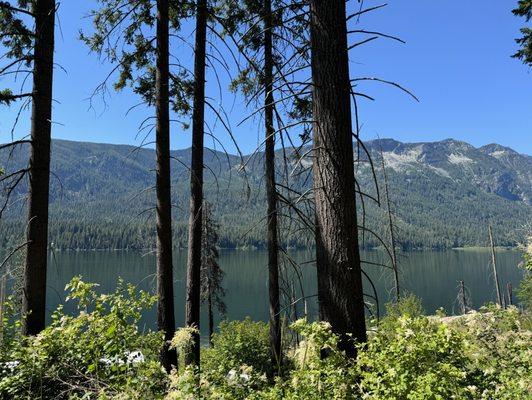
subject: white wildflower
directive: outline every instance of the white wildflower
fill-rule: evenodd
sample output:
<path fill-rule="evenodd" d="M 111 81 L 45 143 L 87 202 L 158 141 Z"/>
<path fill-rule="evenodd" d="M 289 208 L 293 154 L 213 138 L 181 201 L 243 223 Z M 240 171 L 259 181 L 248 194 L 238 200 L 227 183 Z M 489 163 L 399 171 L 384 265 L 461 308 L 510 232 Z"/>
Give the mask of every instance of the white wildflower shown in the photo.
<path fill-rule="evenodd" d="M 237 375 L 237 371 L 233 369 L 231 369 L 227 374 L 227 376 L 226 377 L 228 381 L 234 381 L 236 379 Z"/>

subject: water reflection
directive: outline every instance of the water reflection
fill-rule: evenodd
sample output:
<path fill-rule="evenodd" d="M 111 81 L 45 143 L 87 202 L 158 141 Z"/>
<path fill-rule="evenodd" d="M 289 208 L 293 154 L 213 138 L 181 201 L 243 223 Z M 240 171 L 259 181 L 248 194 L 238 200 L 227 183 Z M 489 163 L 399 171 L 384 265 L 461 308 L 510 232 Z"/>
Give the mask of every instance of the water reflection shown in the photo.
<path fill-rule="evenodd" d="M 490 263 L 490 252 L 485 250 L 457 251 L 408 253 L 400 255 L 401 279 L 401 289 L 415 294 L 421 298 L 426 311 L 430 313 L 441 306 L 450 314 L 458 311 L 457 301 L 458 281 L 464 280 L 474 308 L 496 298 Z M 82 275 L 84 280 L 99 283 L 101 292 L 109 292 L 115 288 L 118 276 L 136 285 L 139 289 L 150 290 L 155 289 L 155 254 L 144 255 L 134 252 L 62 252 L 51 256 L 48 279 L 47 309 L 51 311 L 64 302 L 65 296 L 64 287 L 74 275 Z M 256 320 L 268 320 L 267 291 L 267 253 L 263 251 L 224 251 L 220 251 L 220 264 L 226 273 L 225 286 L 227 292 L 226 301 L 229 319 L 242 319 L 248 316 Z M 307 298 L 308 314 L 316 316 L 316 291 L 314 265 L 310 262 L 314 257 L 311 251 L 294 251 L 289 255 L 302 265 L 297 269 L 286 262 L 285 272 L 288 282 L 285 289 L 290 290 L 292 281 L 297 292 L 296 297 L 300 299 L 302 291 Z M 521 259 L 521 254 L 516 251 L 498 251 L 497 255 L 501 288 L 505 288 L 510 281 L 515 288 L 523 275 L 517 266 Z M 175 252 L 175 279 L 176 323 L 182 327 L 184 320 L 185 278 L 186 252 Z M 379 296 L 381 313 L 389 297 L 393 282 L 391 271 L 371 265 L 366 265 L 365 269 L 375 286 Z M 385 260 L 385 255 L 378 251 L 363 252 L 362 259 L 379 264 Z M 144 323 L 152 328 L 155 324 L 155 309 L 145 314 Z M 72 310 L 73 305 L 68 303 L 64 306 L 67 312 Z M 371 286 L 366 281 L 365 292 L 371 293 Z M 298 313 L 303 313 L 303 303 L 299 302 Z M 206 327 L 206 319 L 201 326 Z"/>

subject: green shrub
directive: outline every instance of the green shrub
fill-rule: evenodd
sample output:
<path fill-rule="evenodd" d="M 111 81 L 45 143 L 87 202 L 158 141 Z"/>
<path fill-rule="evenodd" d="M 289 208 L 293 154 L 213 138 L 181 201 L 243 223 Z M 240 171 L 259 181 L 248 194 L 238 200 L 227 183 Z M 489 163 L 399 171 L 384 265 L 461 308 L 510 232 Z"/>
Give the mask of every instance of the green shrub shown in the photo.
<path fill-rule="evenodd" d="M 3 340 L 0 344 L 0 399 L 152 399 L 183 400 L 208 399 L 245 400 L 400 399 L 527 399 L 532 391 L 532 333 L 526 323 L 526 316 L 514 306 L 504 310 L 494 305 L 485 306 L 480 312 L 449 318 L 423 316 L 420 301 L 411 295 L 389 308 L 389 314 L 379 323 L 367 343 L 358 345 L 358 359 L 349 359 L 337 348 L 338 338 L 327 323 L 299 320 L 290 326 L 302 339 L 297 346 L 285 346 L 286 361 L 282 375 L 273 381 L 266 378 L 275 371 L 270 361 L 268 330 L 267 324 L 250 320 L 223 322 L 213 338 L 213 348 L 203 348 L 201 368 L 182 368 L 167 375 L 158 362 L 158 352 L 162 345 L 162 335 L 151 332 L 140 333 L 137 328 L 142 310 L 153 305 L 154 298 L 121 282 L 115 294 L 97 295 L 94 284 L 86 284 L 76 277 L 68 287 L 71 299 L 78 302 L 78 315 L 66 317 L 61 308 L 54 314 L 51 325 L 35 338 L 24 338 L 18 332 L 20 325 L 13 317 L 14 310 L 8 301 L 6 314 L 10 323 L 3 328 Z M 193 329 L 178 330 L 172 343 L 181 353 L 190 345 Z M 144 362 L 127 362 L 128 352 L 139 350 Z"/>
<path fill-rule="evenodd" d="M 457 319 L 451 323 L 451 327 L 465 336 L 468 345 L 465 350 L 468 364 L 466 369 L 469 375 L 470 387 L 476 391 L 474 398 L 491 399 L 522 399 L 529 398 L 532 390 L 532 332 L 523 325 L 523 316 L 515 306 L 504 310 L 494 304 L 481 309 L 481 312 Z"/>
<path fill-rule="evenodd" d="M 85 283 L 77 276 L 67 287 L 70 292 L 67 301 L 77 301 L 78 313 L 74 316 L 66 316 L 61 307 L 53 314 L 50 326 L 34 337 L 23 337 L 18 334 L 10 337 L 9 349 L 1 356 L 4 368 L 0 368 L 0 398 L 11 399 L 66 399 L 79 398 L 88 399 L 129 398 L 147 399 L 160 397 L 164 393 L 167 380 L 158 360 L 158 353 L 164 341 L 159 333 L 147 332 L 141 333 L 138 329 L 141 311 L 152 306 L 156 300 L 152 296 L 120 281 L 115 293 L 107 295 L 95 293 L 95 284 Z"/>
<path fill-rule="evenodd" d="M 386 314 L 377 324 L 377 328 L 381 335 L 384 333 L 389 334 L 392 338 L 396 332 L 395 332 L 399 318 L 405 317 L 416 318 L 425 314 L 420 298 L 412 294 L 407 294 L 401 297 L 397 303 L 386 303 Z"/>
<path fill-rule="evenodd" d="M 398 303 L 388 303 L 386 306 L 386 314 L 385 319 L 392 320 L 396 320 L 397 318 L 407 316 L 413 318 L 421 316 L 425 314 L 425 311 L 422 305 L 421 299 L 413 294 L 408 293 L 399 299 Z"/>
<path fill-rule="evenodd" d="M 518 297 L 527 311 L 532 312 L 532 238 L 529 238 L 530 242 L 525 249 L 524 260 L 522 266 L 523 271 L 524 269 L 524 276 L 517 291 Z"/>
<path fill-rule="evenodd" d="M 224 375 L 233 369 L 237 369 L 244 365 L 251 367 L 258 373 L 263 374 L 268 374 L 272 372 L 272 368 L 270 356 L 268 325 L 263 322 L 254 322 L 247 317 L 244 321 L 222 321 L 219 327 L 219 332 L 214 334 L 212 339 L 213 347 L 203 351 L 202 356 L 202 368 L 209 370 L 217 370 Z"/>
<path fill-rule="evenodd" d="M 275 386 L 264 392 L 256 395 L 256 399 L 287 399 L 291 400 L 300 399 L 312 400 L 333 399 L 356 399 L 358 394 L 356 387 L 356 372 L 353 361 L 345 357 L 344 353 L 337 349 L 338 337 L 331 332 L 331 327 L 328 323 L 320 322 L 307 323 L 304 318 L 292 324 L 291 328 L 300 334 L 303 338 L 299 345 L 290 354 L 295 368 L 285 380 L 278 379 Z M 327 353 L 327 357 L 322 357 L 323 352 Z"/>
<path fill-rule="evenodd" d="M 515 307 L 505 310 L 493 306 L 484 308 L 482 312 L 452 319 L 422 316 L 419 302 L 412 296 L 393 307 L 395 311 L 385 317 L 368 343 L 359 346 L 358 360 L 348 360 L 336 348 L 337 339 L 327 324 L 299 321 L 291 327 L 305 338 L 297 349 L 290 353 L 295 367 L 287 379 L 277 381 L 275 386 L 254 394 L 256 399 L 361 399 L 522 399 L 529 398 L 532 391 L 532 333 L 522 325 L 523 317 Z M 320 358 L 321 349 L 327 349 L 328 357 Z"/>
<path fill-rule="evenodd" d="M 254 322 L 248 318 L 243 321 L 221 322 L 219 332 L 214 334 L 212 339 L 213 347 L 202 349 L 201 360 L 201 374 L 197 369 L 190 367 L 178 373 L 174 371 L 171 377 L 171 389 L 167 398 L 173 400 L 205 398 L 210 399 L 245 399 L 264 388 L 268 381 L 266 376 L 272 372 L 269 349 L 268 324 L 261 322 Z M 185 328 L 177 332 L 173 342 L 176 347 L 183 348 L 188 347 L 186 341 L 192 339 Z"/>
<path fill-rule="evenodd" d="M 464 339 L 462 335 L 443 324 L 422 316 L 417 317 L 403 316 L 397 318 L 392 330 L 390 321 L 386 331 L 379 331 L 365 346 L 361 346 L 356 366 L 360 379 L 360 391 L 365 398 L 384 399 L 439 399 L 466 398 L 467 375 L 464 371 L 467 360 L 464 355 Z"/>
<path fill-rule="evenodd" d="M 518 288 L 517 293 L 519 299 L 523 305 L 523 306 L 528 312 L 532 312 L 532 272 L 527 271 L 524 276 Z"/>

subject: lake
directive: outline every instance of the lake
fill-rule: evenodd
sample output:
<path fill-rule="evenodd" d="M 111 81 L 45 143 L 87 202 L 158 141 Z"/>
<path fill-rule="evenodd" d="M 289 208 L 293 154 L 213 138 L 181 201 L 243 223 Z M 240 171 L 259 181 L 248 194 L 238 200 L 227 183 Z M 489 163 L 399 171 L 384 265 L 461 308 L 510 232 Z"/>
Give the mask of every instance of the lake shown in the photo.
<path fill-rule="evenodd" d="M 427 313 L 432 313 L 441 306 L 450 314 L 459 312 L 457 298 L 459 281 L 464 280 L 471 305 L 476 308 L 496 298 L 490 261 L 491 257 L 487 249 L 473 250 L 456 250 L 437 252 L 428 251 L 400 254 L 401 288 L 420 297 Z M 65 301 L 64 287 L 74 275 L 82 275 L 85 281 L 99 283 L 101 292 L 109 292 L 115 288 L 118 276 L 135 285 L 140 289 L 151 290 L 155 289 L 155 257 L 153 253 L 145 255 L 135 252 L 57 252 L 50 255 L 48 280 L 47 308 L 49 313 Z M 263 251 L 241 251 L 221 250 L 220 255 L 220 265 L 226 273 L 224 284 L 226 291 L 227 319 L 243 319 L 248 316 L 255 320 L 268 320 L 267 291 L 267 253 Z M 284 268 L 285 286 L 289 292 L 293 286 L 296 292 L 296 299 L 304 296 L 308 298 L 308 314 L 316 316 L 316 286 L 312 251 L 292 251 L 289 258 L 301 264 L 299 268 L 292 267 L 289 262 Z M 517 251 L 501 250 L 496 252 L 501 287 L 506 292 L 506 283 L 511 282 L 514 288 L 518 286 L 523 273 L 517 267 L 523 256 Z M 185 280 L 186 251 L 177 251 L 175 255 L 174 265 L 176 316 L 176 324 L 182 327 L 184 318 Z M 392 286 L 392 275 L 389 270 L 366 264 L 365 270 L 376 286 L 382 314 Z M 384 254 L 379 251 L 366 251 L 362 253 L 362 260 L 378 263 L 384 261 Z M 147 312 L 143 322 L 150 327 L 155 327 L 156 318 L 154 309 Z M 371 288 L 366 279 L 364 292 L 372 294 Z M 73 305 L 66 302 L 65 311 L 72 311 Z M 298 303 L 299 316 L 303 311 L 303 301 Z M 206 317 L 201 325 L 206 328 Z"/>

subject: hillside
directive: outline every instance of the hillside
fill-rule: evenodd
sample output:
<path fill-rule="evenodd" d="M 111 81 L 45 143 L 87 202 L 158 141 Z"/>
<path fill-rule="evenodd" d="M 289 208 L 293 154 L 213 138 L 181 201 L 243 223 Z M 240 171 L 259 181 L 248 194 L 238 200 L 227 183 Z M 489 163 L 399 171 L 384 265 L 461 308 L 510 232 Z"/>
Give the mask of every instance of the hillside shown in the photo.
<path fill-rule="evenodd" d="M 532 157 L 496 144 L 476 148 L 466 143 L 454 140 L 425 143 L 402 143 L 388 138 L 366 142 L 375 162 L 378 180 L 381 181 L 380 154 L 381 147 L 387 167 L 397 220 L 399 241 L 404 248 L 437 248 L 485 245 L 487 224 L 494 224 L 498 245 L 511 245 L 522 236 L 519 229 L 532 214 Z M 56 248 L 105 249 L 125 248 L 150 249 L 154 247 L 153 174 L 155 155 L 152 149 L 137 149 L 131 146 L 88 143 L 54 140 L 53 145 L 50 238 Z M 205 152 L 205 197 L 216 205 L 216 213 L 222 227 L 221 242 L 222 247 L 264 246 L 263 217 L 265 211 L 264 192 L 262 188 L 262 153 L 241 158 L 212 149 Z M 190 161 L 190 149 L 172 151 L 174 217 L 176 221 L 175 244 L 183 247 L 186 243 L 186 225 L 188 206 L 188 172 L 186 167 Z M 309 156 L 297 160 L 292 151 L 277 153 L 279 175 L 289 172 L 291 186 L 302 191 L 309 187 L 308 170 L 312 162 Z M 18 240 L 24 231 L 22 222 L 23 202 L 18 200 L 0 222 L 0 245 L 3 249 Z M 376 198 L 370 167 L 364 152 L 360 152 L 357 177 L 363 189 Z M 366 226 L 382 234 L 385 225 L 383 211 L 365 199 Z M 0 164 L 9 172 L 27 163 L 27 148 L 17 148 L 10 158 L 5 151 L 0 154 Z M 293 233 L 286 237 L 287 245 L 304 246 L 312 241 L 309 234 Z M 379 244 L 367 234 L 364 245 L 369 246 Z M 22 197 L 26 187 L 20 186 L 17 194 Z M 240 167 L 246 165 L 244 177 Z"/>

